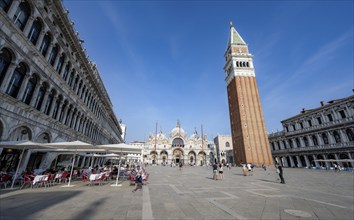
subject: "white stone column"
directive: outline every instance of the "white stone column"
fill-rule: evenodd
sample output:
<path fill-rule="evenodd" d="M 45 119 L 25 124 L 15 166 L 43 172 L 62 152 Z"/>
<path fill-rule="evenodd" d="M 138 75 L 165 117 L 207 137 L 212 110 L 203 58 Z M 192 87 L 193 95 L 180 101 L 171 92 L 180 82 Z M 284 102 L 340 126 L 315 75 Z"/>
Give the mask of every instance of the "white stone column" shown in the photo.
<path fill-rule="evenodd" d="M 309 160 L 307 155 L 304 155 L 305 160 L 306 164 L 306 167 L 310 168 L 311 166 L 311 164 Z"/>
<path fill-rule="evenodd" d="M 21 85 L 18 93 L 16 98 L 19 100 L 21 100 L 24 94 L 25 90 L 26 87 L 30 78 L 30 76 L 28 73 L 26 74 L 25 75 Z"/>
<path fill-rule="evenodd" d="M 58 50 L 56 58 L 53 65 L 53 67 L 57 72 L 57 67 L 59 60 L 60 60 L 63 49 L 60 48 L 62 47 L 58 47 Z M 61 74 L 59 72 L 56 73 Z"/>
<path fill-rule="evenodd" d="M 49 61 L 49 57 L 52 51 L 52 49 L 54 45 L 54 43 L 50 43 L 49 48 L 48 46 L 47 52 L 45 57 L 46 61 L 50 62 Z"/>
<path fill-rule="evenodd" d="M 7 13 L 10 19 L 13 20 L 13 18 L 17 10 L 20 3 L 20 0 L 14 0 L 11 5 L 8 11 L 8 13 Z"/>
<path fill-rule="evenodd" d="M 38 38 L 35 46 L 39 52 L 40 46 L 43 40 L 46 33 L 46 32 L 42 30 L 40 33 L 39 37 Z"/>
<path fill-rule="evenodd" d="M 56 114 L 56 118 L 54 119 L 59 120 L 60 118 L 60 117 L 62 110 L 63 103 L 64 103 L 62 99 L 59 103 L 59 106 Z"/>
<path fill-rule="evenodd" d="M 32 98 L 30 102 L 30 106 L 35 107 L 37 101 L 37 97 L 39 92 L 39 90 L 41 87 L 42 81 L 38 81 L 38 83 L 37 83 L 33 93 Z"/>
<path fill-rule="evenodd" d="M 291 163 L 291 167 L 295 167 L 295 164 L 293 159 L 291 155 L 289 155 L 290 163 Z"/>
<path fill-rule="evenodd" d="M 325 161 L 326 167 L 328 170 L 331 165 L 330 162 Z M 327 155 L 324 154 L 322 155 L 325 160 L 327 160 L 327 158 L 328 160 Z"/>
<path fill-rule="evenodd" d="M 46 109 L 48 97 L 50 93 L 49 94 L 49 89 L 47 88 L 45 92 L 45 93 L 42 104 L 40 111 L 44 113 L 44 112 Z"/>
<path fill-rule="evenodd" d="M 316 168 L 320 167 L 320 165 L 318 161 L 315 160 L 317 160 L 317 156 L 316 155 L 312 155 L 315 161 L 314 160 Z"/>
<path fill-rule="evenodd" d="M 340 160 L 340 158 L 338 154 L 336 152 L 334 155 L 336 160 Z M 336 162 L 339 166 L 343 167 L 343 163 L 341 162 Z"/>
<path fill-rule="evenodd" d="M 65 105 L 65 108 L 61 111 L 63 112 L 63 116 L 61 121 L 64 125 L 67 117 L 68 117 L 68 113 L 69 107 L 68 105 Z"/>
<path fill-rule="evenodd" d="M 297 162 L 297 167 L 301 168 L 302 166 L 303 168 L 302 163 L 302 162 L 299 156 L 296 156 Z"/>
<path fill-rule="evenodd" d="M 28 19 L 28 20 L 23 31 L 24 35 L 28 38 L 28 35 L 31 28 L 35 19 L 35 18 L 34 16 L 30 16 Z"/>

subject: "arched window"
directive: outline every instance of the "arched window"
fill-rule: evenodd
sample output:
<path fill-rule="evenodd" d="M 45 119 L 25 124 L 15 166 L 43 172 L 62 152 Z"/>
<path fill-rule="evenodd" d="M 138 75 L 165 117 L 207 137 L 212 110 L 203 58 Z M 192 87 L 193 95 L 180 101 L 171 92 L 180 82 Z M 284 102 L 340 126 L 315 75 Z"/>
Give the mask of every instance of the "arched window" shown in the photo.
<path fill-rule="evenodd" d="M 335 132 L 334 130 L 333 135 L 336 143 L 341 143 L 341 139 L 339 134 L 336 130 Z"/>
<path fill-rule="evenodd" d="M 289 140 L 290 146 L 290 148 L 294 148 L 293 140 Z"/>
<path fill-rule="evenodd" d="M 62 98 L 60 95 L 59 98 L 56 100 L 55 105 L 53 111 L 52 118 L 56 119 L 56 118 L 58 114 L 59 109 L 61 100 L 62 100 Z"/>
<path fill-rule="evenodd" d="M 175 138 L 172 143 L 172 147 L 184 147 L 184 141 L 180 138 Z"/>
<path fill-rule="evenodd" d="M 324 133 L 323 132 L 322 137 L 324 144 L 329 144 L 328 138 L 326 134 Z"/>
<path fill-rule="evenodd" d="M 236 65 L 238 68 L 239 66 L 239 62 L 237 60 Z"/>
<path fill-rule="evenodd" d="M 48 115 L 49 115 L 50 108 L 53 102 L 55 94 L 55 92 L 53 89 L 50 94 L 48 96 L 47 100 L 45 104 L 44 113 Z"/>
<path fill-rule="evenodd" d="M 2 8 L 5 12 L 9 12 L 8 11 L 11 5 L 13 0 L 0 0 L 0 8 Z"/>
<path fill-rule="evenodd" d="M 27 70 L 26 66 L 22 63 L 20 63 L 13 73 L 9 84 L 6 92 L 7 94 L 15 98 L 17 97 L 18 93 Z"/>
<path fill-rule="evenodd" d="M 60 75 L 65 59 L 65 54 L 64 53 L 60 56 L 56 69 L 57 73 L 59 73 Z"/>
<path fill-rule="evenodd" d="M 53 67 L 58 53 L 58 51 L 59 49 L 57 43 L 52 49 L 52 50 L 49 57 L 49 62 Z"/>
<path fill-rule="evenodd" d="M 23 102 L 29 105 L 31 101 L 33 94 L 35 88 L 38 81 L 36 76 L 35 75 L 31 77 L 28 82 L 22 99 Z"/>
<path fill-rule="evenodd" d="M 354 141 L 354 135 L 351 129 L 347 128 L 349 129 L 346 129 L 346 133 L 348 137 L 349 141 Z"/>
<path fill-rule="evenodd" d="M 246 66 L 249 67 L 249 62 L 248 63 L 247 61 Z"/>
<path fill-rule="evenodd" d="M 43 99 L 46 91 L 46 87 L 47 88 L 45 84 L 43 84 L 40 88 L 36 99 L 36 103 L 35 108 L 38 110 L 40 110 L 42 105 Z"/>
<path fill-rule="evenodd" d="M 7 49 L 3 49 L 0 54 L 0 87 L 4 79 L 6 73 L 11 62 L 12 58 L 11 54 L 10 53 Z"/>
<path fill-rule="evenodd" d="M 70 75 L 69 82 L 68 80 L 68 84 L 71 88 L 73 82 L 75 71 L 76 70 L 73 70 Z"/>
<path fill-rule="evenodd" d="M 275 146 L 273 142 L 271 143 L 273 151 L 275 150 Z"/>
<path fill-rule="evenodd" d="M 28 39 L 35 45 L 36 45 L 38 39 L 41 31 L 42 29 L 42 24 L 39 18 L 36 18 L 32 25 L 32 26 L 28 35 Z"/>
<path fill-rule="evenodd" d="M 316 136 L 314 134 L 312 137 L 312 140 L 314 144 L 314 146 L 317 146 L 318 145 L 318 141 Z"/>
<path fill-rule="evenodd" d="M 49 48 L 49 45 L 51 41 L 51 34 L 48 32 L 47 32 L 44 37 L 40 47 L 39 50 L 43 56 L 46 56 L 48 48 Z"/>
<path fill-rule="evenodd" d="M 75 79 L 73 86 L 73 90 L 75 91 L 79 81 L 79 77 L 78 75 Z"/>
<path fill-rule="evenodd" d="M 68 75 L 71 65 L 71 64 L 69 61 L 65 68 L 62 78 L 65 80 L 63 81 L 66 81 L 69 74 Z"/>
<path fill-rule="evenodd" d="M 26 24 L 31 13 L 30 7 L 26 0 L 20 3 L 15 14 L 14 15 L 13 20 L 15 25 L 18 27 L 23 31 Z"/>
<path fill-rule="evenodd" d="M 230 147 L 230 143 L 228 142 L 226 142 L 225 145 L 226 147 Z"/>

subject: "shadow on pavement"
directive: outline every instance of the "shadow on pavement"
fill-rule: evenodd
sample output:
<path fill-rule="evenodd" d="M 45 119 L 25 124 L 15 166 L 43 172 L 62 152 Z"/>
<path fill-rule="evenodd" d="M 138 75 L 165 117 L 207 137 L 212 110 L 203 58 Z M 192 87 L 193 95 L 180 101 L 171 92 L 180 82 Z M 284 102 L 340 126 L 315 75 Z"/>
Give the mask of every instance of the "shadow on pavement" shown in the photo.
<path fill-rule="evenodd" d="M 279 183 L 281 182 L 269 180 L 263 179 L 258 179 L 258 180 L 266 182 L 277 183 L 281 184 Z"/>
<path fill-rule="evenodd" d="M 60 204 L 62 202 L 66 201 L 71 198 L 77 196 L 83 192 L 80 191 L 62 191 L 58 192 L 32 192 L 20 194 L 15 195 L 4 198 L 1 199 L 0 206 L 0 219 L 25 219 L 34 218 L 30 216 L 32 216 L 39 212 L 52 206 Z"/>

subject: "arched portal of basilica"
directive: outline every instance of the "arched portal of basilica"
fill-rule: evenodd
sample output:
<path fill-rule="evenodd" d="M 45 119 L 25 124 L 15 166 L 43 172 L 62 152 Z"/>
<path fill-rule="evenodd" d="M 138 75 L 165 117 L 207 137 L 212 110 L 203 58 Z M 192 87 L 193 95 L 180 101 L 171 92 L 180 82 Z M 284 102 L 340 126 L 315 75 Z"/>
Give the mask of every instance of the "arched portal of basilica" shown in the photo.
<path fill-rule="evenodd" d="M 203 138 L 195 129 L 192 135 L 188 137 L 186 132 L 181 127 L 179 123 L 174 127 L 167 137 L 162 131 L 156 134 L 150 134 L 148 141 L 144 143 L 143 152 L 143 163 L 151 164 L 166 165 L 177 164 L 181 163 L 185 165 L 191 165 L 202 166 L 211 164 L 210 155 L 213 155 L 213 149 L 210 149 L 209 142 L 205 134 Z"/>

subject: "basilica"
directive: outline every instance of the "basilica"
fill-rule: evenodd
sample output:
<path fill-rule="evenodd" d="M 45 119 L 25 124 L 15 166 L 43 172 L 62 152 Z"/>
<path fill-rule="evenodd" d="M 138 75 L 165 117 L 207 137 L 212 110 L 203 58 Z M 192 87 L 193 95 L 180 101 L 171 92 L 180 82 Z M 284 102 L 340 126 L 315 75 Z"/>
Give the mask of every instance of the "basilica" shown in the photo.
<path fill-rule="evenodd" d="M 152 164 L 165 165 L 178 164 L 203 166 L 212 163 L 209 161 L 214 161 L 214 145 L 208 141 L 207 136 L 203 134 L 199 135 L 196 129 L 193 134 L 188 137 L 186 132 L 181 127 L 178 121 L 176 127 L 169 133 L 168 137 L 160 131 L 159 133 L 155 132 L 155 134 L 150 134 L 148 139 L 143 145 L 143 163 Z"/>

